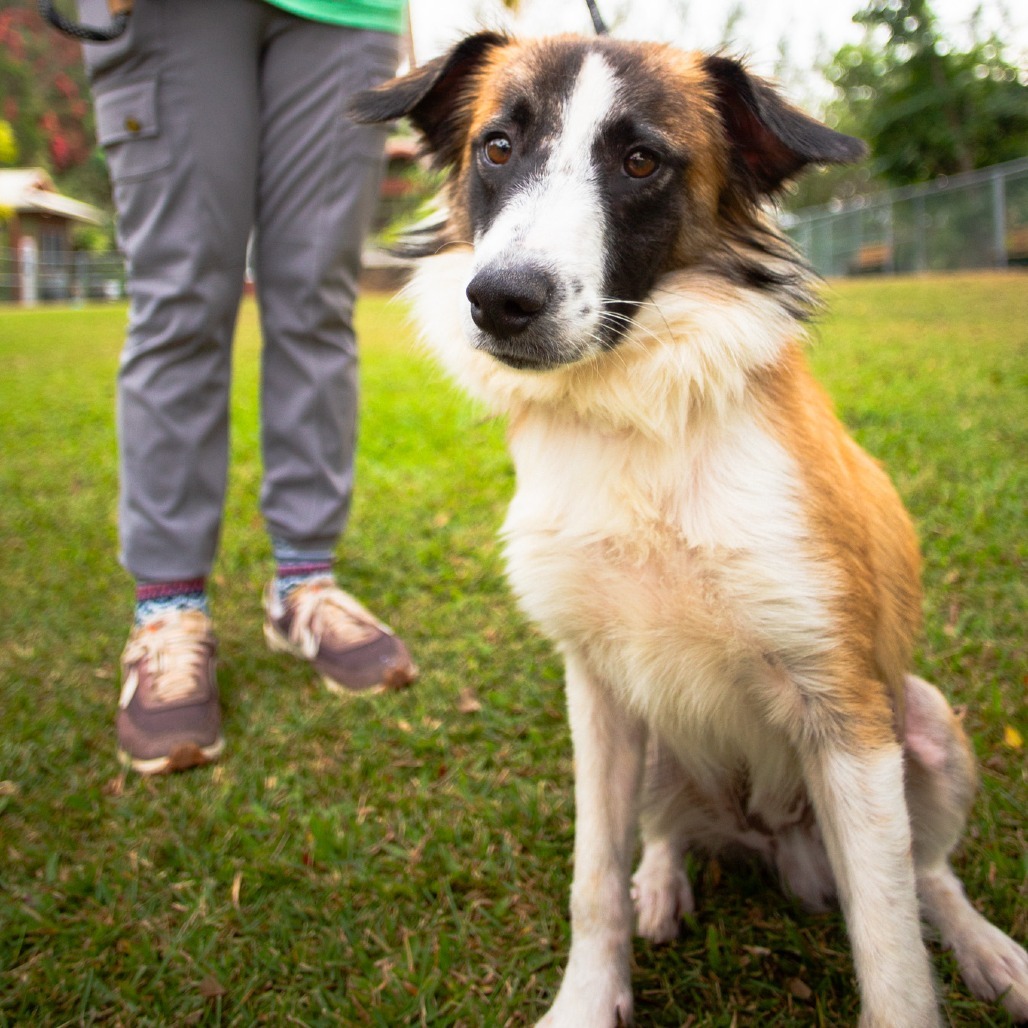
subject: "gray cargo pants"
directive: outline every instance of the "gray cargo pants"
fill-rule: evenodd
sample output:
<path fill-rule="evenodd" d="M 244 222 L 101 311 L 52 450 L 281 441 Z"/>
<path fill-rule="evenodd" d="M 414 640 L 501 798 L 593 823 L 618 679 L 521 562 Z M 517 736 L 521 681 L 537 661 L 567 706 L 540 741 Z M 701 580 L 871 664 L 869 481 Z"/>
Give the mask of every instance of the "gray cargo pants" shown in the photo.
<path fill-rule="evenodd" d="M 376 200 L 385 137 L 382 128 L 355 126 L 344 114 L 349 96 L 392 75 L 397 63 L 397 37 L 304 21 L 257 0 L 137 0 L 127 35 L 114 43 L 85 47 L 94 96 L 98 137 L 107 154 L 118 216 L 118 239 L 129 261 L 130 321 L 118 378 L 121 562 L 138 579 L 162 582 L 208 575 L 220 533 L 227 469 L 231 344 L 243 280 L 247 240 L 253 227 L 255 274 L 262 329 L 261 440 L 264 463 L 261 509 L 272 537 L 303 553 L 333 550 L 347 518 L 351 490 L 357 402 L 356 353 L 352 322 L 362 244 Z M 83 0 L 79 10 L 85 23 L 106 23 L 105 0 Z"/>

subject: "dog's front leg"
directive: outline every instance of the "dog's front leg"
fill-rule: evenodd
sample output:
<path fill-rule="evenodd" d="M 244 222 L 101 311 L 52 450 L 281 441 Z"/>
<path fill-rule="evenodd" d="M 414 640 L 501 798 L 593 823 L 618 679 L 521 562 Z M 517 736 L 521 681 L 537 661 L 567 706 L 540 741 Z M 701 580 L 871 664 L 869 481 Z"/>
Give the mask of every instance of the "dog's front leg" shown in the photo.
<path fill-rule="evenodd" d="M 613 1028 L 631 1023 L 633 1010 L 629 967 L 633 912 L 629 891 L 629 878 L 635 846 L 637 805 L 645 748 L 645 729 L 641 722 L 615 702 L 604 683 L 595 680 L 577 657 L 569 653 L 566 671 L 569 713 L 574 748 L 576 821 L 571 909 L 572 939 L 568 965 L 555 1003 L 540 1023 L 540 1028 Z"/>
<path fill-rule="evenodd" d="M 908 809 L 905 803 L 902 750 L 897 742 L 863 747 L 818 743 L 804 754 L 804 773 L 839 890 L 861 993 L 861 1028 L 936 1028 L 941 1024 L 930 964 L 921 934 Z"/>

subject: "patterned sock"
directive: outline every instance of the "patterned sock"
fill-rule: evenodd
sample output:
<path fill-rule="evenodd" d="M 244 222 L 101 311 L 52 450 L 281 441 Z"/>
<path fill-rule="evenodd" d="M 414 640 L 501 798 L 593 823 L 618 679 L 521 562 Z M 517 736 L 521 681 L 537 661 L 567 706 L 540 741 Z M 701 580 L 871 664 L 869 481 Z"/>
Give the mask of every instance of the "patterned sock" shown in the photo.
<path fill-rule="evenodd" d="M 329 559 L 312 559 L 308 560 L 292 559 L 278 559 L 275 581 L 276 595 L 279 603 L 284 604 L 288 596 L 294 589 L 315 579 L 333 578 L 333 561 Z"/>
<path fill-rule="evenodd" d="M 205 589 L 206 581 L 203 577 L 194 579 L 166 582 L 137 582 L 136 595 L 135 624 L 140 625 L 171 612 L 197 610 L 209 616 L 209 607 Z"/>

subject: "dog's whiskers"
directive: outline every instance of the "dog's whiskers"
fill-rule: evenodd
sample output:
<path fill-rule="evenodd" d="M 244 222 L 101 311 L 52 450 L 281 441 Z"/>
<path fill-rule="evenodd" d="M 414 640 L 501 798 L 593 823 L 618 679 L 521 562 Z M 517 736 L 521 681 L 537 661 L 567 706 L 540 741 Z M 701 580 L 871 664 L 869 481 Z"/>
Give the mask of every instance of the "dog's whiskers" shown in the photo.
<path fill-rule="evenodd" d="M 602 311 L 600 315 L 601 320 L 620 328 L 632 329 L 644 337 L 650 339 L 662 349 L 669 349 L 673 346 L 670 341 L 670 328 L 668 328 L 669 337 L 664 337 L 652 329 L 642 325 L 630 317 L 613 311 Z"/>
<path fill-rule="evenodd" d="M 631 315 L 610 309 L 609 305 L 619 302 L 614 298 L 604 296 L 601 300 L 600 317 L 622 325 L 627 328 L 634 327 L 649 334 L 654 340 L 666 345 L 667 340 L 663 340 L 651 330 L 645 328 Z M 661 305 L 652 301 L 638 301 L 633 305 L 637 308 L 644 308 L 653 310 L 658 314 L 666 329 L 669 339 L 673 334 Z"/>

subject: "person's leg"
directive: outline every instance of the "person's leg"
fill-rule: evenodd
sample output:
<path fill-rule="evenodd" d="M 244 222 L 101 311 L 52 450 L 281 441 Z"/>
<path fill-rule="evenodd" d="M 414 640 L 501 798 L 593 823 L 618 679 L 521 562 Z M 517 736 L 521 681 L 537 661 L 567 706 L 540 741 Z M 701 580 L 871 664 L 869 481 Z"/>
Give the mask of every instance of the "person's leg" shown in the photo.
<path fill-rule="evenodd" d="M 98 135 L 107 152 L 118 215 L 119 240 L 129 262 L 130 325 L 118 377 L 121 561 L 137 580 L 137 623 L 123 657 L 124 681 L 118 723 L 122 759 L 143 771 L 160 771 L 213 759 L 221 749 L 220 718 L 213 671 L 214 639 L 206 613 L 205 582 L 217 545 L 226 478 L 231 340 L 243 276 L 246 241 L 253 219 L 257 157 L 258 57 L 265 7 L 250 0 L 228 0 L 215 6 L 199 0 L 166 0 L 137 4 L 126 36 L 114 44 L 86 48 L 96 108 Z M 103 0 L 83 0 L 84 20 L 103 20 Z"/>
<path fill-rule="evenodd" d="M 357 358 L 352 319 L 359 278 L 361 249 L 375 207 L 382 166 L 384 129 L 355 125 L 345 113 L 351 95 L 386 79 L 396 69 L 398 41 L 396 36 L 312 23 L 282 13 L 275 16 L 267 41 L 261 79 L 261 142 L 256 243 L 256 279 L 264 337 L 262 388 L 262 439 L 265 467 L 261 505 L 272 540 L 278 572 L 268 594 L 268 642 L 312 661 L 332 688 L 364 690 L 405 686 L 415 673 L 404 646 L 385 627 L 334 586 L 331 576 L 332 558 L 348 514 L 352 486 L 357 410 Z"/>
<path fill-rule="evenodd" d="M 118 381 L 118 420 L 121 469 L 120 527 L 122 564 L 137 578 L 148 582 L 191 580 L 208 575 L 217 545 L 226 477 L 231 337 L 243 279 L 246 241 L 253 221 L 257 139 L 257 52 L 263 6 L 244 0 L 209 5 L 201 0 L 164 0 L 138 4 L 130 19 L 129 38 L 110 57 L 102 46 L 88 48 L 99 136 L 107 151 L 118 215 L 119 240 L 128 258 L 130 321 Z"/>
<path fill-rule="evenodd" d="M 257 203 L 256 274 L 264 339 L 262 398 L 262 437 L 265 462 L 262 508 L 272 537 L 300 551 L 333 550 L 349 513 L 357 407 L 357 359 L 352 319 L 360 269 L 360 252 L 376 203 L 385 136 L 380 126 L 356 126 L 346 115 L 346 103 L 355 92 L 388 77 L 395 68 L 398 42 L 394 36 L 308 22 L 283 14 L 277 17 L 262 66 L 260 184 Z"/>

